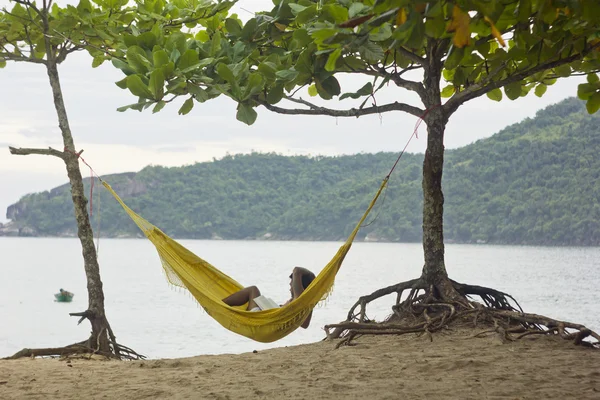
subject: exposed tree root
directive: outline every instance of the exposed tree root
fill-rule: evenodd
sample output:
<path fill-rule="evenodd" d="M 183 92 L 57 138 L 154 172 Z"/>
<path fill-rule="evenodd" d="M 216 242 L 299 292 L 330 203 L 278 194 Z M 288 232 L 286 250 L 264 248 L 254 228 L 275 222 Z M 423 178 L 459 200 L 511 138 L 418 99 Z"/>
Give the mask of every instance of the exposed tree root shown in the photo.
<path fill-rule="evenodd" d="M 420 279 L 415 279 L 377 290 L 369 295 L 360 297 L 350 310 L 346 321 L 336 324 L 332 324 L 325 327 L 328 339 L 342 338 L 336 347 L 352 344 L 352 340 L 362 335 L 399 335 L 412 333 L 420 335 L 426 334 L 433 341 L 432 333 L 454 326 L 469 326 L 473 328 L 481 327 L 486 329 L 473 336 L 480 337 L 492 334 L 498 335 L 503 342 L 513 341 L 531 335 L 557 335 L 578 345 L 600 348 L 600 335 L 582 325 L 556 320 L 536 314 L 524 313 L 517 301 L 508 294 L 486 287 L 463 284 L 450 280 L 444 283 L 453 287 L 455 294 L 449 294 L 448 286 L 442 290 L 436 285 L 427 285 Z M 387 295 L 396 293 L 396 303 L 392 307 L 393 313 L 384 322 L 374 322 L 367 317 L 366 308 L 370 302 Z M 478 296 L 480 301 L 474 301 L 473 296 Z M 407 292 L 407 298 L 401 298 Z M 592 341 L 583 341 L 589 337 Z"/>
<path fill-rule="evenodd" d="M 85 341 L 58 348 L 43 348 L 31 349 L 25 348 L 9 357 L 3 358 L 5 360 L 17 359 L 27 357 L 33 358 L 38 357 L 70 357 L 78 355 L 88 355 L 90 358 L 95 355 L 106 357 L 107 359 L 130 360 L 136 360 L 145 359 L 145 356 L 138 353 L 126 346 L 113 342 L 111 344 L 115 350 L 110 352 L 99 351 L 97 347 L 90 347 L 90 340 Z"/>
<path fill-rule="evenodd" d="M 92 335 L 87 340 L 62 347 L 54 348 L 45 348 L 31 349 L 25 348 L 11 356 L 2 359 L 8 360 L 11 359 L 17 359 L 25 357 L 69 357 L 77 355 L 89 355 L 91 357 L 95 355 L 103 356 L 108 359 L 129 360 L 138 360 L 147 358 L 128 347 L 118 343 L 108 321 L 103 317 L 103 323 L 105 327 L 101 329 L 97 336 Z M 88 319 L 92 322 L 96 315 L 90 310 L 77 313 L 70 313 L 71 316 L 76 316 L 81 317 L 78 322 L 79 325 L 83 320 Z M 108 335 L 108 350 L 101 350 L 101 340 L 105 340 Z"/>

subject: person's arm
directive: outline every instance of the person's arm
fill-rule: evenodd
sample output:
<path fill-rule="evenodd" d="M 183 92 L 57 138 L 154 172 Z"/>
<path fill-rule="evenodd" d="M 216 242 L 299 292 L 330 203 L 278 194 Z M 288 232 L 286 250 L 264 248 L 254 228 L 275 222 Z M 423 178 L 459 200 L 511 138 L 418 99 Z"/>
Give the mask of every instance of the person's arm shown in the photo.
<path fill-rule="evenodd" d="M 307 329 L 310 324 L 312 315 L 312 310 L 311 310 L 307 317 L 304 321 L 301 326 L 302 328 Z"/>
<path fill-rule="evenodd" d="M 312 272 L 304 268 L 300 267 L 294 267 L 292 274 L 292 299 L 298 298 L 304 290 L 302 283 L 302 277 L 305 275 L 312 274 Z"/>
<path fill-rule="evenodd" d="M 301 267 L 295 267 L 292 274 L 292 285 L 293 299 L 297 298 L 304 290 L 302 283 L 302 277 L 305 275 L 313 275 L 311 271 Z M 301 325 L 302 328 L 307 329 L 310 324 L 312 316 L 312 309 Z"/>

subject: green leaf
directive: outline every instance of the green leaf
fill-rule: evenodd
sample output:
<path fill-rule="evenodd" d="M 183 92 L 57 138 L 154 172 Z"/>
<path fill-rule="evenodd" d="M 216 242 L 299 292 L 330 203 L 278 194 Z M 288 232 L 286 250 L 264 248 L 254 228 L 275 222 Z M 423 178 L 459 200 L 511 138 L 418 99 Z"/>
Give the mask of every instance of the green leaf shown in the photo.
<path fill-rule="evenodd" d="M 195 100 L 201 103 L 205 102 L 206 101 L 210 98 L 208 92 L 205 90 L 199 87 L 189 83 L 187 85 L 188 92 L 194 96 Z"/>
<path fill-rule="evenodd" d="M 250 41 L 250 39 L 255 33 L 258 27 L 257 23 L 256 18 L 252 18 L 245 24 L 240 35 L 243 40 L 247 40 Z"/>
<path fill-rule="evenodd" d="M 3 68 L 5 68 L 7 63 L 5 59 L 4 58 L 0 58 L 0 69 Z"/>
<path fill-rule="evenodd" d="M 425 34 L 430 37 L 435 38 L 441 38 L 444 34 L 446 29 L 446 25 L 443 13 L 440 13 L 439 15 L 433 18 L 428 18 L 425 22 Z"/>
<path fill-rule="evenodd" d="M 258 73 L 251 73 L 247 81 L 247 83 L 242 99 L 245 100 L 253 96 L 262 91 L 264 84 L 264 80 L 262 76 Z"/>
<path fill-rule="evenodd" d="M 360 2 L 356 2 L 351 4 L 348 10 L 348 18 L 352 18 L 356 16 L 363 10 L 368 7 L 364 5 L 364 4 Z"/>
<path fill-rule="evenodd" d="M 563 77 L 567 77 L 571 75 L 571 69 L 570 65 L 566 64 L 563 65 L 558 67 L 554 69 L 555 72 L 558 76 Z"/>
<path fill-rule="evenodd" d="M 236 82 L 236 79 L 232 71 L 229 67 L 229 66 L 223 63 L 221 63 L 217 65 L 217 72 L 220 77 L 229 83 L 232 84 Z"/>
<path fill-rule="evenodd" d="M 330 72 L 335 70 L 336 66 L 336 63 L 342 52 L 342 48 L 337 48 L 331 53 L 330 53 L 325 66 L 325 70 Z"/>
<path fill-rule="evenodd" d="M 177 66 L 180 70 L 185 70 L 199 63 L 199 57 L 198 53 L 194 50 L 192 49 L 188 49 L 183 53 L 179 59 Z"/>
<path fill-rule="evenodd" d="M 531 0 L 520 0 L 518 3 L 517 14 L 517 18 L 519 22 L 523 22 L 527 21 L 532 14 L 532 7 Z"/>
<path fill-rule="evenodd" d="M 239 103 L 237 108 L 237 112 L 236 116 L 237 120 L 238 120 L 248 125 L 252 125 L 256 121 L 257 113 L 254 108 L 244 103 Z"/>
<path fill-rule="evenodd" d="M 373 86 L 371 82 L 368 82 L 356 92 L 354 93 L 345 93 L 340 96 L 340 100 L 342 100 L 346 98 L 350 98 L 357 99 L 361 97 L 371 95 L 373 92 Z"/>
<path fill-rule="evenodd" d="M 180 51 L 176 48 L 172 50 L 170 56 L 169 55 L 169 60 L 174 63 L 176 63 L 179 59 L 181 55 Z"/>
<path fill-rule="evenodd" d="M 143 33 L 137 37 L 137 44 L 143 48 L 150 50 L 157 44 L 157 37 L 151 32 L 146 32 L 144 33 Z"/>
<path fill-rule="evenodd" d="M 258 65 L 258 71 L 269 80 L 275 80 L 276 78 L 277 67 L 275 63 L 268 61 L 264 61 Z"/>
<path fill-rule="evenodd" d="M 440 94 L 442 98 L 447 98 L 451 97 L 454 93 L 455 92 L 455 88 L 454 85 L 448 85 L 442 89 Z"/>
<path fill-rule="evenodd" d="M 114 57 L 111 61 L 113 65 L 127 75 L 131 75 L 137 72 L 132 68 L 125 62 Z"/>
<path fill-rule="evenodd" d="M 514 100 L 520 97 L 522 92 L 521 87 L 522 86 L 520 81 L 519 81 L 508 84 L 504 87 L 504 91 L 507 96 L 510 100 Z"/>
<path fill-rule="evenodd" d="M 215 33 L 212 38 L 211 43 L 210 56 L 215 56 L 221 49 L 221 36 L 219 33 Z"/>
<path fill-rule="evenodd" d="M 180 55 L 183 51 L 184 53 L 187 48 L 186 43 L 186 39 L 185 35 L 181 32 L 175 32 L 170 35 L 167 39 L 165 43 L 165 49 L 172 52 L 177 49 Z"/>
<path fill-rule="evenodd" d="M 242 28 L 239 21 L 236 19 L 231 18 L 227 18 L 225 21 L 225 26 L 228 32 L 234 35 L 238 36 L 242 33 Z"/>
<path fill-rule="evenodd" d="M 385 55 L 380 45 L 371 41 L 367 41 L 359 50 L 363 55 L 368 62 L 373 64 L 385 58 Z"/>
<path fill-rule="evenodd" d="M 128 64 L 135 70 L 140 73 L 146 73 L 150 68 L 150 63 L 146 57 L 146 53 L 145 50 L 138 46 L 132 46 L 127 49 L 126 55 Z"/>
<path fill-rule="evenodd" d="M 178 114 L 181 115 L 185 115 L 189 113 L 192 109 L 194 105 L 193 98 L 191 97 L 185 101 L 180 109 L 179 108 Z"/>
<path fill-rule="evenodd" d="M 578 85 L 577 96 L 582 100 L 587 100 L 595 93 L 597 89 L 597 85 L 596 84 L 588 83 L 583 83 L 585 84 L 580 84 Z"/>
<path fill-rule="evenodd" d="M 308 90 L 308 94 L 312 97 L 314 97 L 318 95 L 318 92 L 315 84 L 313 84 L 309 86 Z"/>
<path fill-rule="evenodd" d="M 597 112 L 600 108 L 600 92 L 597 92 L 591 96 L 588 100 L 586 104 L 586 108 L 589 114 L 592 114 Z"/>
<path fill-rule="evenodd" d="M 308 7 L 293 3 L 289 3 L 288 5 L 291 10 L 293 15 L 295 16 L 299 14 L 299 13 L 303 11 Z"/>
<path fill-rule="evenodd" d="M 307 23 L 315 17 L 317 16 L 318 12 L 317 5 L 313 5 L 308 7 L 297 15 L 295 21 L 298 25 L 303 25 Z"/>
<path fill-rule="evenodd" d="M 595 83 L 599 82 L 600 79 L 597 74 L 593 73 L 591 73 L 587 75 L 587 82 L 592 84 Z"/>
<path fill-rule="evenodd" d="M 542 97 L 545 93 L 547 89 L 547 85 L 543 83 L 541 83 L 537 85 L 534 91 L 534 92 L 537 97 Z"/>
<path fill-rule="evenodd" d="M 165 79 L 163 73 L 161 69 L 155 69 L 150 75 L 149 88 L 153 95 L 154 100 L 161 100 L 164 95 L 164 85 Z"/>
<path fill-rule="evenodd" d="M 284 89 L 283 84 L 278 84 L 269 90 L 267 94 L 267 102 L 270 104 L 277 104 L 283 98 L 284 94 Z"/>
<path fill-rule="evenodd" d="M 322 81 L 318 80 L 315 82 L 318 90 L 319 95 L 324 99 L 328 100 L 335 96 L 339 95 L 341 92 L 341 88 L 338 81 L 334 76 L 331 76 Z"/>
<path fill-rule="evenodd" d="M 166 104 L 166 102 L 164 101 L 160 101 L 158 102 L 157 102 L 152 111 L 153 114 L 158 112 L 162 110 Z"/>
<path fill-rule="evenodd" d="M 287 82 L 293 81 L 297 76 L 298 76 L 299 72 L 293 69 L 289 69 L 285 70 L 281 70 L 276 72 L 276 77 Z"/>
<path fill-rule="evenodd" d="M 503 96 L 501 89 L 497 88 L 492 90 L 487 93 L 487 97 L 492 100 L 498 102 L 502 100 Z"/>
<path fill-rule="evenodd" d="M 347 8 L 343 6 L 336 4 L 327 4 L 323 6 L 322 11 L 325 16 L 328 16 L 330 21 L 337 24 L 342 23 L 348 20 L 349 16 L 349 12 Z M 309 7 L 310 8 L 314 7 L 314 15 L 316 15 L 317 9 L 316 5 Z M 305 10 L 302 14 L 304 14 L 309 10 Z M 309 21 L 307 19 L 305 22 Z M 301 23 L 303 22 L 297 21 Z"/>
<path fill-rule="evenodd" d="M 127 89 L 127 77 L 119 81 L 114 83 L 120 88 L 123 89 Z"/>
<path fill-rule="evenodd" d="M 105 60 L 106 59 L 102 56 L 97 56 L 93 58 L 92 67 L 92 68 L 96 68 L 102 64 Z"/>
<path fill-rule="evenodd" d="M 153 52 L 153 61 L 154 65 L 156 68 L 161 67 L 169 63 L 169 57 L 166 51 L 162 49 Z"/>
<path fill-rule="evenodd" d="M 420 16 L 416 18 L 411 34 L 404 44 L 410 48 L 414 48 L 418 49 L 422 48 L 423 41 L 425 37 L 425 24 Z M 416 13 L 411 13 L 412 15 Z"/>
<path fill-rule="evenodd" d="M 455 46 L 452 46 L 446 59 L 444 63 L 444 68 L 449 70 L 454 69 L 459 66 L 463 58 L 465 53 L 465 47 L 460 48 Z"/>
<path fill-rule="evenodd" d="M 197 40 L 202 43 L 208 42 L 210 39 L 210 35 L 204 30 L 200 30 L 202 31 L 197 32 L 195 36 L 193 37 Z"/>
<path fill-rule="evenodd" d="M 149 89 L 143 82 L 139 75 L 131 75 L 126 78 L 127 87 L 133 95 L 144 98 L 149 99 L 153 99 L 153 93 Z"/>
<path fill-rule="evenodd" d="M 133 109 L 135 110 L 142 111 L 143 109 L 148 103 L 147 101 L 143 101 L 143 102 L 136 103 L 124 106 L 117 108 L 118 113 L 119 112 L 123 112 L 129 109 Z"/>

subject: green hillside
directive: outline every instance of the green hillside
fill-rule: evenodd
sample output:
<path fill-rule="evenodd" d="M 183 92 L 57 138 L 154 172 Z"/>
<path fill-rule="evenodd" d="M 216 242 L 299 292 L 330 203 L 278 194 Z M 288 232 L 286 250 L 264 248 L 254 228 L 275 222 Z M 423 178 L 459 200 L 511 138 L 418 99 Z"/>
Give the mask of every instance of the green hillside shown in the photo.
<path fill-rule="evenodd" d="M 169 168 L 157 166 L 147 167 L 137 173 L 118 174 L 105 177 L 130 206 L 170 235 L 181 238 L 340 240 L 349 233 L 397 156 L 393 153 L 362 154 L 336 157 L 312 157 L 254 153 L 249 155 L 228 156 L 222 159 L 183 167 Z M 575 99 L 569 99 L 538 112 L 536 117 L 511 126 L 492 136 L 462 148 L 446 151 L 444 180 L 445 206 L 445 237 L 446 241 L 524 244 L 582 245 L 600 245 L 600 156 L 600 116 L 587 114 L 583 103 Z M 422 155 L 405 154 L 392 178 L 384 200 L 371 216 L 375 221 L 361 231 L 361 239 L 412 242 L 421 241 L 421 173 Z M 22 235 L 57 236 L 72 236 L 76 233 L 68 185 L 46 192 L 28 195 L 7 210 L 7 216 Z M 101 235 L 110 237 L 137 236 L 137 228 L 105 190 L 96 189 L 94 203 L 98 204 L 97 194 L 101 193 Z M 93 225 L 98 226 L 95 212 Z"/>

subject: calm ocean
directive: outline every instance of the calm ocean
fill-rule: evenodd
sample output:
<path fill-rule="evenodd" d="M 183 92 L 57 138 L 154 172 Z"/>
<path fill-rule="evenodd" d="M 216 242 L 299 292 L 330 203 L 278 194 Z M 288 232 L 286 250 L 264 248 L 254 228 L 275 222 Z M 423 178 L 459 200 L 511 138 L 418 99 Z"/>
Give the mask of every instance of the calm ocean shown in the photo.
<path fill-rule="evenodd" d="M 226 330 L 208 316 L 187 292 L 171 288 L 165 280 L 157 254 L 149 241 L 137 239 L 101 239 L 99 257 L 106 299 L 106 312 L 118 341 L 151 358 L 172 358 L 205 354 L 236 353 L 313 342 L 323 338 L 323 325 L 343 321 L 348 310 L 359 297 L 382 287 L 419 276 L 423 262 L 421 244 L 355 243 L 337 277 L 334 292 L 326 304 L 316 309 L 309 330 L 299 329 L 283 340 L 269 344 L 257 343 Z M 25 347 L 57 347 L 86 339 L 89 333 L 89 323 L 76 324 L 78 320 L 67 313 L 86 310 L 87 292 L 80 245 L 78 239 L 38 238 L 0 238 L 0 357 L 10 355 Z M 564 248 L 474 245 L 446 245 L 446 263 L 450 276 L 460 282 L 489 286 L 513 295 L 526 311 L 584 324 L 596 331 L 600 330 L 599 298 L 600 278 L 600 248 Z M 245 285 L 257 285 L 263 293 L 282 303 L 289 297 L 289 275 L 294 265 L 303 266 L 317 273 L 335 253 L 341 242 L 279 242 L 182 240 L 182 244 Z M 389 312 L 395 296 L 389 296 L 372 304 L 368 316 L 382 320 Z M 75 292 L 73 303 L 55 303 L 52 296 L 61 288 Z"/>

